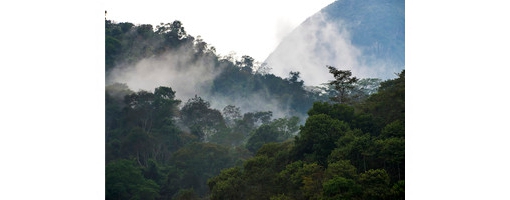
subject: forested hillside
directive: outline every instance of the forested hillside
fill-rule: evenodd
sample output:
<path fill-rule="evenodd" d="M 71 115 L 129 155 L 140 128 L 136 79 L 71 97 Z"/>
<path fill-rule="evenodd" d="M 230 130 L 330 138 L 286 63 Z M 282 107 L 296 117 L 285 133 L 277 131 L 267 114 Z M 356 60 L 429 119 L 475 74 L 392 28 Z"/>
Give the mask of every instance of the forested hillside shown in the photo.
<path fill-rule="evenodd" d="M 378 79 L 357 79 L 348 72 L 329 66 L 332 81 L 321 86 L 307 86 L 300 78 L 300 72 L 292 72 L 285 78 L 272 75 L 268 67 L 257 63 L 247 54 L 240 59 L 217 55 L 214 48 L 198 37 L 189 36 L 180 20 L 158 26 L 113 22 L 105 19 L 105 64 L 106 76 L 105 101 L 106 199 L 404 199 L 404 112 L 405 72 L 403 71 L 393 79 L 382 81 Z M 190 82 L 201 81 L 191 92 L 173 81 L 177 74 L 159 74 L 169 77 L 167 83 L 147 90 L 134 90 L 126 83 L 116 81 L 119 73 L 145 62 L 156 63 L 173 63 L 163 66 L 174 72 L 195 72 L 182 74 Z M 180 93 L 190 94 L 189 98 L 178 99 Z"/>

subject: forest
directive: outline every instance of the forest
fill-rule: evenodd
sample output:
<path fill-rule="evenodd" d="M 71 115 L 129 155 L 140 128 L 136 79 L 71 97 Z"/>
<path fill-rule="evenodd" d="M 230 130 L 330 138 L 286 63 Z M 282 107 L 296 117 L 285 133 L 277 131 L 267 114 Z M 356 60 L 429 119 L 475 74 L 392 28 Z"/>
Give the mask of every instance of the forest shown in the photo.
<path fill-rule="evenodd" d="M 270 67 L 256 63 L 252 57 L 244 54 L 239 60 L 230 55 L 221 56 L 216 53 L 214 47 L 186 32 L 182 22 L 176 21 L 154 27 L 148 24 L 137 25 L 127 22 L 119 23 L 105 19 L 105 187 L 106 199 L 269 199 L 273 200 L 298 199 L 404 199 L 405 169 L 405 71 L 398 72 L 393 79 L 357 78 L 349 71 L 333 66 L 322 66 L 329 69 L 332 80 L 320 86 L 307 86 L 300 78 L 301 72 L 290 72 L 288 77 L 279 77 L 270 73 Z M 205 66 L 209 72 L 215 72 L 215 76 L 200 86 L 200 91 L 188 99 L 178 99 L 177 85 L 161 85 L 149 90 L 134 90 L 125 83 L 109 81 L 109 77 L 118 70 L 137 63 L 145 59 L 161 59 L 174 54 L 187 57 L 186 61 L 174 66 L 186 70 Z M 191 80 L 203 77 L 186 77 Z"/>

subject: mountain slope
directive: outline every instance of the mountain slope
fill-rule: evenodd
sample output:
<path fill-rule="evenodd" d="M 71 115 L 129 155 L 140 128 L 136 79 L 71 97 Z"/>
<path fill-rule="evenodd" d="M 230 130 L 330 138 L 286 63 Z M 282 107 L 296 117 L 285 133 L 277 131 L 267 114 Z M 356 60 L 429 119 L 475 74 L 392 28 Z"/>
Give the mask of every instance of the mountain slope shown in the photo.
<path fill-rule="evenodd" d="M 300 71 L 303 75 L 303 79 L 307 85 L 316 85 L 326 82 L 330 79 L 326 65 L 331 65 L 339 68 L 352 70 L 355 76 L 387 79 L 393 77 L 395 73 L 400 72 L 405 67 L 405 5 L 404 0 L 339 0 L 329 5 L 306 20 L 283 40 L 279 45 L 268 57 L 265 62 L 272 68 L 274 74 L 284 76 L 291 71 Z"/>

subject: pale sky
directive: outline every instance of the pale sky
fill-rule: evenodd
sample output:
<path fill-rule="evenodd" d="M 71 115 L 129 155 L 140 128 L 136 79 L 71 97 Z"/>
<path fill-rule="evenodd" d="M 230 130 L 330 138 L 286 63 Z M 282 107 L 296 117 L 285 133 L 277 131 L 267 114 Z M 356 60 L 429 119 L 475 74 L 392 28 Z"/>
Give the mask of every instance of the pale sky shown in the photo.
<path fill-rule="evenodd" d="M 285 36 L 306 19 L 335 0 L 314 0 L 302 1 L 280 0 L 218 0 L 214 1 L 194 0 L 173 0 L 161 1 L 149 0 L 136 2 L 115 0 L 108 0 L 103 3 L 107 12 L 106 18 L 118 22 L 130 22 L 136 24 L 151 24 L 155 26 L 161 23 L 169 23 L 179 19 L 183 24 L 187 33 L 195 37 L 200 35 L 204 41 L 216 48 L 218 54 L 226 55 L 233 51 L 238 58 L 244 55 L 249 55 L 259 62 L 263 62 Z"/>

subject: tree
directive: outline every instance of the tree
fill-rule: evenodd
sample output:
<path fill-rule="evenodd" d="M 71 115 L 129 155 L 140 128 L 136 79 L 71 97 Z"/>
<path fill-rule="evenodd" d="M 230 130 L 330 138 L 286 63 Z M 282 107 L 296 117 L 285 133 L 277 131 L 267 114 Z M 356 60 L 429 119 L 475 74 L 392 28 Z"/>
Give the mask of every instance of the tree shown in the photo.
<path fill-rule="evenodd" d="M 355 118 L 354 108 L 351 106 L 343 104 L 332 104 L 325 102 L 314 102 L 314 103 L 312 107 L 308 112 L 308 116 L 312 116 L 320 114 L 325 114 L 335 119 L 349 123 Z"/>
<path fill-rule="evenodd" d="M 154 98 L 154 94 L 150 92 L 146 91 L 141 91 L 125 96 L 125 104 L 127 105 L 126 109 L 125 107 L 127 123 L 131 126 L 136 126 L 141 127 L 144 131 L 148 133 L 152 130 L 154 117 L 154 112 L 155 110 L 153 106 Z"/>
<path fill-rule="evenodd" d="M 321 199 L 322 193 L 323 192 L 322 187 L 324 179 L 324 170 L 322 166 L 317 164 L 318 163 L 313 163 L 309 164 L 304 164 L 301 173 L 303 173 L 302 178 L 302 182 L 303 184 L 300 189 L 303 191 L 303 194 L 306 199 Z"/>
<path fill-rule="evenodd" d="M 154 93 L 146 91 L 141 91 L 134 93 L 125 96 L 124 102 L 126 106 L 124 110 L 126 118 L 127 127 L 132 127 L 136 126 L 141 128 L 148 134 L 152 134 L 154 130 L 158 130 L 168 123 L 172 123 L 172 118 L 178 114 L 178 105 L 180 104 L 180 100 L 175 100 L 175 92 L 169 87 L 159 86 L 161 87 L 156 88 Z"/>
<path fill-rule="evenodd" d="M 304 85 L 304 81 L 303 80 L 299 80 L 300 78 L 300 72 L 298 71 L 296 72 L 292 71 L 290 72 L 289 73 L 289 78 L 285 79 L 287 80 L 292 84 L 296 84 L 300 87 L 302 87 Z"/>
<path fill-rule="evenodd" d="M 243 55 L 241 61 L 236 61 L 236 64 L 240 67 L 242 71 L 252 73 L 255 66 L 254 63 L 255 65 L 254 61 L 255 61 L 253 57 L 247 55 Z"/>
<path fill-rule="evenodd" d="M 358 182 L 362 187 L 363 195 L 363 199 L 373 200 L 380 199 L 386 199 L 390 193 L 390 179 L 388 173 L 383 169 L 371 169 L 364 173 L 360 174 Z"/>
<path fill-rule="evenodd" d="M 245 199 L 245 194 L 246 183 L 242 175 L 242 171 L 241 167 L 235 167 L 222 170 L 220 174 L 208 180 L 207 184 L 208 184 L 210 191 L 210 200 L 232 200 Z"/>
<path fill-rule="evenodd" d="M 362 78 L 364 79 L 360 79 L 355 83 L 352 85 L 354 86 L 350 92 L 350 96 L 352 103 L 361 103 L 371 95 L 376 93 L 379 87 L 382 80 L 377 78 Z"/>
<path fill-rule="evenodd" d="M 379 163 L 376 162 L 374 165 L 374 155 L 375 153 L 374 142 L 372 138 L 369 134 L 361 132 L 362 131 L 358 129 L 354 129 L 349 131 L 345 133 L 343 137 L 339 138 L 336 142 L 337 148 L 335 148 L 329 156 L 329 161 L 334 162 L 340 160 L 350 160 L 355 167 L 361 171 L 365 171 L 374 167 L 372 166 Z"/>
<path fill-rule="evenodd" d="M 106 175 L 105 179 L 106 181 L 105 185 L 106 187 L 106 199 L 156 199 L 159 195 L 159 187 L 154 181 L 150 180 L 144 178 L 142 174 L 142 170 L 136 166 L 134 162 L 130 160 L 121 159 L 110 163 L 106 165 L 105 173 Z"/>
<path fill-rule="evenodd" d="M 191 42 L 192 37 L 187 34 L 181 21 L 175 20 L 174 22 L 170 23 L 163 24 L 163 23 L 155 27 L 157 28 L 156 33 L 162 36 L 163 40 L 162 44 L 165 45 L 161 48 L 165 49 L 163 51 L 176 48 L 188 41 Z"/>
<path fill-rule="evenodd" d="M 106 142 L 109 142 L 109 139 L 114 138 L 114 133 L 118 131 L 122 126 L 123 115 L 122 110 L 125 106 L 123 100 L 126 95 L 133 93 L 126 84 L 115 83 L 105 87 L 105 126 Z"/>
<path fill-rule="evenodd" d="M 234 128 L 234 131 L 238 132 L 243 133 L 247 136 L 251 131 L 264 124 L 266 124 L 270 122 L 272 116 L 272 112 L 270 111 L 266 111 L 268 112 L 249 112 L 244 114 L 242 120 L 237 121 L 237 123 Z"/>
<path fill-rule="evenodd" d="M 273 127 L 269 125 L 263 125 L 258 128 L 255 131 L 248 140 L 246 144 L 246 148 L 252 152 L 255 152 L 263 145 L 270 142 L 277 142 L 280 133 Z"/>
<path fill-rule="evenodd" d="M 377 93 L 372 95 L 364 102 L 362 106 L 362 110 L 367 113 L 371 113 L 374 117 L 374 119 L 378 127 L 382 128 L 386 125 L 396 120 L 400 120 L 401 122 L 405 124 L 405 69 L 401 73 L 397 74 L 399 78 L 384 81 L 379 88 Z"/>
<path fill-rule="evenodd" d="M 373 121 L 373 118 L 371 114 L 360 112 L 355 112 L 355 108 L 352 106 L 344 104 L 333 104 L 326 102 L 314 102 L 312 108 L 308 111 L 308 115 L 311 116 L 319 114 L 325 114 L 330 116 L 335 119 L 346 122 L 350 125 L 351 129 L 360 129 L 364 132 L 369 133 L 375 135 L 377 131 Z"/>
<path fill-rule="evenodd" d="M 404 138 L 392 137 L 393 138 L 381 139 L 375 141 L 375 145 L 378 151 L 377 154 L 379 159 L 381 159 L 384 163 L 385 169 L 390 173 L 391 179 L 395 181 L 404 179 L 405 161 L 405 143 Z"/>
<path fill-rule="evenodd" d="M 330 73 L 334 76 L 335 80 L 329 82 L 329 84 L 334 86 L 338 93 L 338 95 L 337 96 L 332 98 L 332 101 L 333 100 L 340 103 L 349 103 L 351 99 L 349 96 L 351 91 L 351 90 L 355 88 L 354 85 L 358 80 L 359 79 L 355 77 L 351 77 L 353 73 L 349 70 L 339 70 L 332 66 L 327 66 L 327 69 L 328 67 Z"/>
<path fill-rule="evenodd" d="M 117 39 L 111 36 L 106 36 L 105 39 L 105 70 L 107 71 L 111 70 L 114 66 L 115 62 L 115 60 L 121 52 L 122 46 L 121 42 Z"/>
<path fill-rule="evenodd" d="M 180 100 L 176 100 L 175 97 L 175 93 L 177 93 L 171 89 L 173 88 L 161 86 L 157 88 L 156 88 L 154 92 L 154 108 L 156 112 L 155 116 L 157 120 L 156 119 L 156 124 L 159 128 L 161 126 L 166 122 L 172 122 L 172 120 L 166 120 L 165 122 L 165 119 L 171 119 L 177 115 L 179 111 L 178 106 L 181 102 Z"/>
<path fill-rule="evenodd" d="M 236 121 L 242 118 L 240 108 L 233 105 L 228 105 L 225 107 L 224 108 L 222 113 L 225 119 L 226 123 L 229 127 L 233 127 Z"/>
<path fill-rule="evenodd" d="M 224 146 L 211 143 L 193 143 L 179 149 L 179 150 L 172 154 L 171 162 L 174 163 L 176 168 L 181 170 L 182 174 L 176 183 L 179 184 L 180 189 L 193 188 L 198 195 L 205 195 L 208 189 L 206 184 L 208 179 L 218 175 L 222 169 L 226 168 L 233 167 L 237 161 L 238 157 L 231 153 L 229 148 Z"/>
<path fill-rule="evenodd" d="M 357 178 L 357 169 L 351 164 L 349 160 L 339 160 L 337 161 L 329 164 L 327 169 L 326 170 L 326 177 L 328 178 L 332 178 L 338 176 L 344 177 L 349 179 L 353 179 L 353 180 Z"/>
<path fill-rule="evenodd" d="M 323 166 L 327 166 L 327 158 L 332 150 L 336 148 L 335 142 L 348 131 L 350 130 L 349 125 L 342 121 L 332 118 L 328 115 L 322 114 L 318 114 L 309 117 L 303 127 L 301 127 L 301 131 L 299 135 L 295 137 L 295 142 L 296 156 L 299 158 L 303 158 L 307 161 L 312 162 L 317 162 Z"/>
<path fill-rule="evenodd" d="M 146 166 L 149 156 L 150 152 L 150 148 L 149 144 L 151 139 L 147 132 L 143 130 L 139 127 L 133 127 L 129 132 L 127 136 L 123 139 L 121 148 L 126 157 L 134 158 L 140 166 Z"/>
<path fill-rule="evenodd" d="M 284 169 L 286 165 L 290 163 L 292 160 L 292 150 L 294 145 L 293 141 L 284 141 L 286 142 L 276 143 L 267 143 L 260 147 L 255 155 L 256 156 L 266 156 L 270 158 L 274 158 L 274 162 L 272 166 L 268 166 L 268 167 L 272 167 L 274 171 L 280 171 Z"/>
<path fill-rule="evenodd" d="M 268 124 L 273 127 L 279 132 L 278 136 L 277 141 L 284 141 L 288 139 L 293 137 L 293 135 L 296 135 L 299 130 L 299 118 L 295 116 L 288 118 L 281 118 L 275 119 Z"/>
<path fill-rule="evenodd" d="M 405 199 L 405 182 L 406 181 L 402 180 L 397 182 L 392 186 L 391 190 L 391 194 L 390 198 L 392 199 L 396 199 L 403 200 Z"/>
<path fill-rule="evenodd" d="M 195 192 L 193 188 L 190 189 L 183 189 L 179 190 L 177 194 L 176 195 L 175 194 L 173 199 L 178 200 L 201 200 Z"/>
<path fill-rule="evenodd" d="M 339 176 L 337 176 L 333 178 L 328 180 L 323 183 L 323 199 L 328 200 L 343 200 L 358 199 L 360 195 L 361 191 L 361 189 L 360 185 L 355 182 L 355 180 Z"/>
<path fill-rule="evenodd" d="M 245 194 L 246 195 L 245 199 L 254 199 L 252 200 L 261 199 L 269 199 L 274 193 L 276 189 L 273 185 L 276 177 L 276 172 L 272 166 L 276 159 L 263 155 L 257 156 L 247 160 L 244 163 L 244 174 L 243 178 L 247 183 L 247 188 Z"/>
<path fill-rule="evenodd" d="M 399 120 L 396 120 L 388 124 L 382 129 L 381 133 L 381 137 L 386 138 L 395 137 L 404 138 L 405 136 L 405 126 L 403 122 Z"/>
<path fill-rule="evenodd" d="M 181 118 L 182 122 L 190 128 L 193 134 L 197 135 L 202 141 L 207 141 L 213 135 L 221 131 L 225 131 L 226 127 L 225 122 L 222 115 L 220 111 L 210 108 L 210 103 L 195 95 L 195 97 L 191 99 L 185 104 L 181 110 Z"/>

